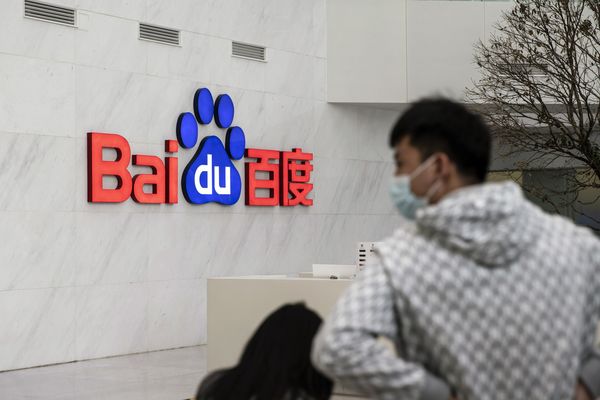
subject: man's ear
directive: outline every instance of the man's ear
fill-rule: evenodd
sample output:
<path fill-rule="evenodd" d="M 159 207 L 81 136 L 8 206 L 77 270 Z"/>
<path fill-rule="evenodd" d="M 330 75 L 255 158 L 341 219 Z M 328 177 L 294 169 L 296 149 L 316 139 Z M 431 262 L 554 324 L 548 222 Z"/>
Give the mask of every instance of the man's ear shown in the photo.
<path fill-rule="evenodd" d="M 437 157 L 436 166 L 436 172 L 442 176 L 443 178 L 447 177 L 451 174 L 453 169 L 455 169 L 455 166 L 446 153 L 438 153 Z"/>

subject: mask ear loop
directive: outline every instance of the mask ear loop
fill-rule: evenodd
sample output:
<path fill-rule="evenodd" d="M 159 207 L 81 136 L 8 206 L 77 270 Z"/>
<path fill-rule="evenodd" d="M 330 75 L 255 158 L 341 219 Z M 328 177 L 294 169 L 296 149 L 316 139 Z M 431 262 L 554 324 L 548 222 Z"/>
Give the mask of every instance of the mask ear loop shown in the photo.
<path fill-rule="evenodd" d="M 425 197 L 429 204 L 429 202 L 432 196 L 433 196 L 441 189 L 442 183 L 440 180 L 437 180 L 430 188 L 427 192 L 425 196 Z"/>
<path fill-rule="evenodd" d="M 432 165 L 435 160 L 435 155 L 431 155 L 431 156 L 411 173 L 410 178 L 411 180 L 415 177 L 422 173 L 425 169 Z M 424 197 L 429 204 L 431 197 L 437 193 L 441 189 L 442 183 L 441 181 L 437 180 L 429 189 Z"/>
<path fill-rule="evenodd" d="M 431 166 L 435 159 L 434 160 L 435 155 L 431 155 L 431 156 L 414 170 L 409 176 L 411 180 L 419 175 L 426 169 L 430 166 Z"/>

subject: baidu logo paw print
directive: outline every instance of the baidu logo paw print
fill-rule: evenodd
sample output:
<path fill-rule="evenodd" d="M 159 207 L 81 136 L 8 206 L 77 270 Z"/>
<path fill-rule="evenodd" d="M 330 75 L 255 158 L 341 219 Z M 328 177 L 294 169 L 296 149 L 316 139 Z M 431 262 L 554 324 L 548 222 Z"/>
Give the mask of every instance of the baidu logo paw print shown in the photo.
<path fill-rule="evenodd" d="M 177 124 L 177 138 L 182 147 L 188 149 L 192 148 L 198 143 L 198 125 L 209 125 L 213 119 L 218 127 L 226 130 L 225 146 L 219 137 L 212 135 L 203 138 L 195 154 L 183 171 L 182 180 L 183 193 L 187 201 L 194 204 L 203 204 L 213 202 L 228 205 L 234 205 L 240 198 L 242 185 L 240 174 L 231 160 L 239 160 L 244 156 L 245 148 L 245 134 L 240 127 L 232 126 L 234 115 L 234 105 L 229 95 L 221 93 L 214 102 L 211 92 L 204 87 L 196 91 L 194 98 L 194 113 L 188 112 L 180 114 Z"/>

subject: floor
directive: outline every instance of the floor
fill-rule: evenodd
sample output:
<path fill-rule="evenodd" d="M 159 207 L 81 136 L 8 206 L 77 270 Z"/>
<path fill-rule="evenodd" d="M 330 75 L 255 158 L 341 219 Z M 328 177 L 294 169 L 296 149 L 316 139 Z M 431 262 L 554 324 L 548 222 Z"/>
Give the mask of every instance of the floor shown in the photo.
<path fill-rule="evenodd" d="M 89 400 L 182 400 L 192 397 L 200 381 L 206 373 L 206 346 L 179 349 L 108 358 L 0 373 L 0 399 L 5 400 Z"/>

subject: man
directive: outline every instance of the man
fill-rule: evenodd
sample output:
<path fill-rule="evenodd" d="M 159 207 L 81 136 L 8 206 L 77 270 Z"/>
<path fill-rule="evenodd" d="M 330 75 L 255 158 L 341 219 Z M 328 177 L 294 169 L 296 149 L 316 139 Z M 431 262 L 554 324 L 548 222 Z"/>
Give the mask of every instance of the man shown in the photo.
<path fill-rule="evenodd" d="M 591 392 L 600 382 L 600 368 L 595 361 L 585 363 L 594 348 L 600 311 L 600 247 L 593 234 L 561 217 L 546 214 L 525 199 L 516 183 L 483 184 L 489 167 L 491 141 L 489 132 L 480 118 L 459 104 L 440 99 L 419 101 L 399 119 L 391 133 L 390 145 L 395 151 L 396 171 L 391 190 L 392 198 L 400 211 L 409 221 L 378 247 L 376 259 L 341 298 L 315 341 L 312 356 L 317 367 L 344 385 L 379 399 L 458 399 L 563 400 L 574 398 L 578 375 L 587 386 L 578 386 L 579 392 Z M 381 335 L 394 341 L 398 356 L 394 355 L 378 339 Z"/>

